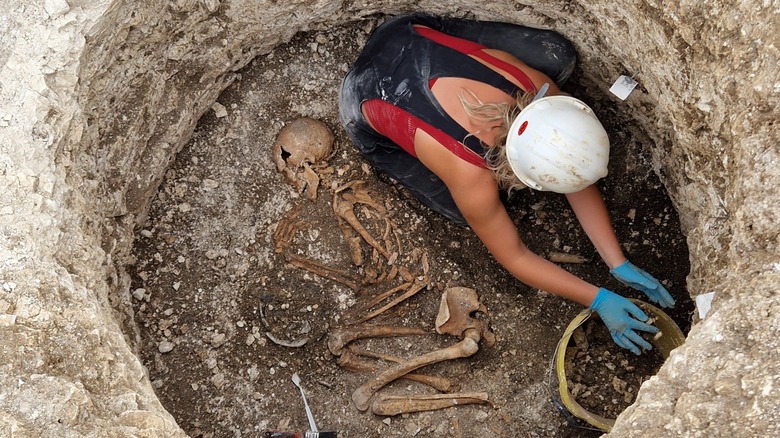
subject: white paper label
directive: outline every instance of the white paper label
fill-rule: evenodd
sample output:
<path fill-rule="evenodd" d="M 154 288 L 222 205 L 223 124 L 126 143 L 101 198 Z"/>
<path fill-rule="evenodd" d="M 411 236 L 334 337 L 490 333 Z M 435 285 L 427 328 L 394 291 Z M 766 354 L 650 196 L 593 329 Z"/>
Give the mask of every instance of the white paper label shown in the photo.
<path fill-rule="evenodd" d="M 612 86 L 609 91 L 622 100 L 625 100 L 637 85 L 636 81 L 630 77 L 623 75 L 621 75 Z"/>
<path fill-rule="evenodd" d="M 695 299 L 696 306 L 698 313 L 700 319 L 704 319 L 709 312 L 711 308 L 711 304 L 713 300 L 715 292 L 709 292 L 704 294 L 696 296 Z"/>

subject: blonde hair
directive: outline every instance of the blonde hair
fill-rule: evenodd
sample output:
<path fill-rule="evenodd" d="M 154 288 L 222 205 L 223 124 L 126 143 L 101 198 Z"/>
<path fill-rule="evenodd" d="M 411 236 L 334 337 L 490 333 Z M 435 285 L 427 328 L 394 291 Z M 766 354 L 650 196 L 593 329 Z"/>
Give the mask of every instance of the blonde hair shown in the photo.
<path fill-rule="evenodd" d="M 512 170 L 505 153 L 507 135 L 510 127 L 518 113 L 530 103 L 535 95 L 523 92 L 516 93 L 514 104 L 500 103 L 484 103 L 470 90 L 466 89 L 469 99 L 463 91 L 459 95 L 459 99 L 467 115 L 477 122 L 489 123 L 500 122 L 494 145 L 482 143 L 486 150 L 485 159 L 488 168 L 493 171 L 496 180 L 500 188 L 510 191 L 527 187 L 518 179 Z M 475 135 L 471 132 L 468 136 Z"/>

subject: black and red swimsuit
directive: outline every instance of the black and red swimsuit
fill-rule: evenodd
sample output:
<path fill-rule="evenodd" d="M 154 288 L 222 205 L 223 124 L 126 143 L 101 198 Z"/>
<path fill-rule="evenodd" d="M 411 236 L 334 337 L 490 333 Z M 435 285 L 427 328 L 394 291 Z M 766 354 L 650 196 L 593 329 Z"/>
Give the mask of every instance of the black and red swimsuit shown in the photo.
<path fill-rule="evenodd" d="M 536 92 L 534 85 L 522 70 L 486 53 L 483 49 L 492 48 L 506 51 L 560 83 L 570 74 L 576 60 L 575 52 L 570 42 L 555 32 L 502 23 L 440 18 L 428 15 L 405 15 L 389 20 L 374 31 L 360 56 L 346 76 L 340 95 L 340 115 L 349 136 L 364 156 L 377 168 L 402 183 L 429 207 L 457 223 L 466 224 L 444 183 L 417 160 L 412 142 L 417 129 L 423 130 L 459 157 L 472 164 L 485 166 L 484 149 L 479 139 L 471 135 L 445 112 L 431 92 L 431 86 L 440 77 L 458 77 L 483 82 L 512 95 L 520 91 Z M 507 72 L 516 78 L 521 88 L 472 57 L 478 58 Z M 372 124 L 364 119 L 361 107 Z"/>

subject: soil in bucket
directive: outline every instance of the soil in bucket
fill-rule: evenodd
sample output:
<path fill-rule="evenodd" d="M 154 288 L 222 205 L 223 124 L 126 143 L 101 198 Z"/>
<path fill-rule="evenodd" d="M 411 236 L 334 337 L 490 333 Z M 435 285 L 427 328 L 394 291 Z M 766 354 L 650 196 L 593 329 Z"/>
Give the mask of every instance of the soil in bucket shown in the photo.
<path fill-rule="evenodd" d="M 635 400 L 639 388 L 644 381 L 657 373 L 664 361 L 663 356 L 657 348 L 650 350 L 642 350 L 642 354 L 638 356 L 616 345 L 611 338 L 607 328 L 599 318 L 591 318 L 573 332 L 566 354 L 565 369 L 571 394 L 582 407 L 592 413 L 608 418 L 615 418 Z M 643 335 L 648 342 L 652 342 L 652 335 Z"/>

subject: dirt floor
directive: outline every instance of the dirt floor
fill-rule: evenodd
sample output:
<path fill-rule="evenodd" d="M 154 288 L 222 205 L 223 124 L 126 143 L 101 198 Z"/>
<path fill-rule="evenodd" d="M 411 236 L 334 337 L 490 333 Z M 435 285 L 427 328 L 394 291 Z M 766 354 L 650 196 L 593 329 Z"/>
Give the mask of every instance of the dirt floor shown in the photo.
<path fill-rule="evenodd" d="M 300 394 L 290 379 L 293 373 L 300 375 L 320 431 L 338 431 L 340 437 L 405 436 L 559 436 L 566 437 L 599 435 L 570 425 L 551 403 L 550 360 L 566 325 L 583 307 L 524 285 L 507 274 L 469 230 L 448 223 L 387 180 L 374 174 L 346 139 L 337 117 L 337 93 L 340 81 L 376 22 L 369 21 L 302 35 L 248 65 L 201 121 L 195 134 L 166 175 L 144 228 L 136 235 L 133 291 L 136 321 L 142 333 L 141 355 L 162 403 L 192 437 L 257 437 L 265 430 L 306 431 L 308 426 Z M 355 266 L 333 210 L 334 190 L 353 180 L 363 180 L 370 196 L 388 210 L 391 240 L 400 245 L 393 265 L 426 282 L 426 288 L 386 313 L 380 322 L 427 329 L 427 335 L 368 341 L 360 346 L 376 352 L 408 357 L 457 343 L 456 337 L 435 334 L 433 327 L 442 291 L 451 285 L 474 288 L 489 311 L 490 326 L 498 339 L 492 348 L 483 343 L 472 357 L 437 364 L 422 371 L 452 379 L 464 391 L 488 392 L 491 404 L 453 407 L 437 411 L 382 417 L 357 410 L 350 396 L 369 376 L 340 368 L 327 346 L 328 333 L 355 316 L 365 296 L 342 284 L 293 266 L 275 248 L 274 235 L 285 212 L 299 207 L 299 227 L 291 229 L 286 251 L 360 278 L 369 273 L 372 259 L 386 273 L 391 264 L 364 248 L 367 261 L 362 270 Z M 692 308 L 684 286 L 689 267 L 686 244 L 675 213 L 661 183 L 651 171 L 645 146 L 620 128 L 629 123 L 613 104 L 595 102 L 583 87 L 571 83 L 569 91 L 592 104 L 610 132 L 613 143 L 609 177 L 600 183 L 619 237 L 631 261 L 660 277 L 679 303 L 672 315 L 686 333 Z M 613 280 L 560 195 L 525 191 L 514 194 L 508 206 L 528 246 L 542 255 L 559 250 L 586 257 L 589 263 L 563 265 L 575 274 L 630 297 L 643 298 Z M 323 181 L 315 202 L 297 194 L 276 169 L 271 159 L 272 144 L 281 127 L 302 115 L 324 121 L 336 135 L 335 152 L 318 170 Z M 365 205 L 355 210 L 374 236 L 387 235 L 387 221 Z M 434 391 L 417 383 L 398 381 L 380 391 L 386 394 L 426 394 Z M 400 272 L 393 280 L 363 287 L 370 293 L 386 290 L 404 281 Z M 302 347 L 277 345 L 265 332 L 284 343 L 307 340 Z"/>

